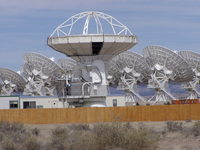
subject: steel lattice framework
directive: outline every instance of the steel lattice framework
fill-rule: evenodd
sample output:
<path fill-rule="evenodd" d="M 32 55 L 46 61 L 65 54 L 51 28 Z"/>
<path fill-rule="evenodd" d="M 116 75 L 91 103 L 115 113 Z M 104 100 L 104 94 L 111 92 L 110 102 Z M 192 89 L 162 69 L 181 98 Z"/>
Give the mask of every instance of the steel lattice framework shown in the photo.
<path fill-rule="evenodd" d="M 187 98 L 190 99 L 195 99 L 199 97 L 200 97 L 200 91 L 199 93 L 198 89 L 200 82 L 200 54 L 192 52 L 193 51 L 183 51 L 179 52 L 179 55 L 184 58 L 192 69 L 194 73 L 194 76 L 192 81 L 184 83 L 183 85 L 184 89 L 188 90 L 190 93 L 189 97 Z"/>
<path fill-rule="evenodd" d="M 37 95 L 44 96 L 48 95 L 53 96 L 55 91 L 55 87 L 53 84 L 57 78 L 60 78 L 64 72 L 57 64 L 48 58 L 39 54 L 33 53 L 28 53 L 30 54 L 26 54 L 24 58 L 24 64 L 22 73 L 25 78 L 27 81 L 28 82 L 25 88 L 24 93 L 26 95 Z"/>
<path fill-rule="evenodd" d="M 129 51 L 126 52 L 122 53 L 112 59 L 109 65 L 110 66 L 109 73 L 112 77 L 111 81 L 111 85 L 117 86 L 121 89 L 125 90 L 126 96 L 125 95 L 126 102 L 133 102 L 135 103 L 141 101 L 145 101 L 143 97 L 142 97 L 136 92 L 138 83 L 145 83 L 151 71 L 146 63 L 144 58 L 140 55 Z"/>
<path fill-rule="evenodd" d="M 84 19 L 85 19 L 83 28 L 82 33 L 80 33 L 78 34 L 86 35 L 90 34 L 89 31 L 90 26 L 89 25 L 92 18 L 95 20 L 96 26 L 96 33 L 91 33 L 94 34 L 106 34 L 104 31 L 102 21 L 102 19 L 106 21 L 111 27 L 113 32 L 112 35 L 132 35 L 131 31 L 124 25 L 116 19 L 111 16 L 101 12 L 93 11 L 86 11 L 88 12 L 83 12 L 75 15 L 71 17 L 58 26 L 53 32 L 50 36 L 50 37 L 54 36 L 58 37 L 62 36 L 66 36 L 71 35 L 71 31 L 73 30 L 74 24 L 76 24 L 79 20 Z"/>
<path fill-rule="evenodd" d="M 9 69 L 4 68 L 0 68 L 0 79 L 1 83 L 0 84 L 1 90 L 0 94 L 3 95 L 12 95 L 14 93 L 19 93 L 23 92 L 24 88 L 26 83 L 22 76 L 21 76 L 17 73 Z"/>
<path fill-rule="evenodd" d="M 71 72 L 77 64 L 77 62 L 71 59 L 67 58 L 68 59 L 59 59 L 57 62 L 58 65 L 67 73 L 67 72 Z"/>
<path fill-rule="evenodd" d="M 147 62 L 151 67 L 152 72 L 151 77 L 149 80 L 149 88 L 152 88 L 156 90 L 156 94 L 148 101 L 159 102 L 167 102 L 170 100 L 177 99 L 167 91 L 168 82 L 170 81 L 179 82 L 183 82 L 190 81 L 193 77 L 192 70 L 184 59 L 174 52 L 166 48 L 158 46 L 149 46 L 145 48 L 144 48 L 143 52 Z"/>

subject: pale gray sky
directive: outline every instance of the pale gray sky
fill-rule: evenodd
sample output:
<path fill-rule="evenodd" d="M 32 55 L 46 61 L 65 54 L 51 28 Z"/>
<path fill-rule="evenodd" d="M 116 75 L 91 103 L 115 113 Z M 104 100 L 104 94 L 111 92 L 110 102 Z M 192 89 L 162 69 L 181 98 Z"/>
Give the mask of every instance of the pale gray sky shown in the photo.
<path fill-rule="evenodd" d="M 200 1 L 198 0 L 83 0 L 29 0 L 0 0 L 0 67 L 6 67 L 16 71 L 19 70 L 23 62 L 23 54 L 30 52 L 37 52 L 50 57 L 54 57 L 58 59 L 65 56 L 54 51 L 46 45 L 47 38 L 51 33 L 55 27 L 71 16 L 83 11 L 94 10 L 106 13 L 114 17 L 129 27 L 132 32 L 138 36 L 140 42 L 131 50 L 141 54 L 143 48 L 149 45 L 160 45 L 175 50 L 192 50 L 200 53 Z"/>

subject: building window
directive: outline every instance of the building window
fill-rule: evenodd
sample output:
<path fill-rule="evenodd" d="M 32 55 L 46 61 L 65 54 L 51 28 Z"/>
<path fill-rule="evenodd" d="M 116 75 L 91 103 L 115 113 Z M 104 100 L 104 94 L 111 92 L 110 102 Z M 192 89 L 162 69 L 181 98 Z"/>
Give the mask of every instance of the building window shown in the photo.
<path fill-rule="evenodd" d="M 10 109 L 17 109 L 18 107 L 18 101 L 9 101 L 9 105 Z"/>
<path fill-rule="evenodd" d="M 43 108 L 43 105 L 37 105 L 37 108 Z"/>
<path fill-rule="evenodd" d="M 113 99 L 113 107 L 116 107 L 117 105 L 117 99 Z"/>
<path fill-rule="evenodd" d="M 27 101 L 23 102 L 23 107 L 24 109 L 29 108 L 36 108 L 36 102 L 34 101 Z"/>

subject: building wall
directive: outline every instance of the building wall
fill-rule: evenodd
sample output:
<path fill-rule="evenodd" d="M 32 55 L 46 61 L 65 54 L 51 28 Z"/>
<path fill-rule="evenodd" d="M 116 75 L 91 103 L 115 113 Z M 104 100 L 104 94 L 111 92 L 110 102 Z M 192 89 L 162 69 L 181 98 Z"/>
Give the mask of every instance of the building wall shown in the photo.
<path fill-rule="evenodd" d="M 117 100 L 117 106 L 125 106 L 125 97 L 123 96 L 108 96 L 106 99 L 106 103 L 108 107 L 113 107 L 113 103 L 114 101 L 112 100 Z"/>
<path fill-rule="evenodd" d="M 23 103 L 26 102 L 31 101 L 29 102 L 34 101 L 36 102 L 36 106 L 42 106 L 42 108 L 67 108 L 69 104 L 61 102 L 57 99 L 59 98 L 43 97 L 29 97 L 27 98 L 21 98 L 21 108 L 23 108 Z M 117 106 L 125 106 L 124 96 L 108 96 L 106 99 L 106 103 L 108 107 L 113 107 L 113 100 L 117 100 Z"/>
<path fill-rule="evenodd" d="M 16 96 L 0 96 L 0 109 L 10 109 L 10 101 L 17 101 L 18 103 L 18 107 L 19 109 L 19 105 L 20 97 Z"/>
<path fill-rule="evenodd" d="M 0 109 L 10 109 L 10 101 L 17 101 L 18 103 L 18 108 L 24 109 L 24 102 L 31 102 L 35 103 L 35 107 L 38 108 L 67 108 L 68 106 L 69 105 L 65 102 L 63 102 L 59 101 L 59 99 L 55 97 L 26 97 L 8 96 L 4 96 L 0 97 Z M 106 99 L 107 108 L 108 107 L 113 107 L 113 102 L 116 101 L 116 106 L 125 106 L 124 96 L 108 96 Z"/>
<path fill-rule="evenodd" d="M 58 98 L 50 97 L 28 97 L 26 98 L 21 98 L 20 104 L 22 109 L 23 107 L 24 109 L 24 102 L 35 102 L 36 104 L 36 108 L 63 108 L 67 107 L 67 104 L 64 103 L 59 101 Z"/>

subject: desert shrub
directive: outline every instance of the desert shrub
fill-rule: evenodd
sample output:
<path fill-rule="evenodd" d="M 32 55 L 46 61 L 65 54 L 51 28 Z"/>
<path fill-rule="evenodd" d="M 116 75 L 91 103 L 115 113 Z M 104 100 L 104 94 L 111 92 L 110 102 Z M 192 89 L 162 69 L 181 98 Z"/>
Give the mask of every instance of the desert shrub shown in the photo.
<path fill-rule="evenodd" d="M 40 132 L 41 131 L 37 128 L 33 128 L 35 129 L 32 129 L 32 134 L 36 136 L 39 136 Z"/>
<path fill-rule="evenodd" d="M 43 143 L 38 140 L 38 137 L 40 140 L 40 130 L 36 128 L 34 129 L 28 129 L 26 130 L 23 124 L 12 123 L 4 122 L 0 122 L 0 150 L 41 150 L 39 149 L 46 150 L 69 150 L 67 149 L 74 150 L 107 150 L 147 150 L 156 149 L 156 141 L 158 140 L 158 136 L 154 134 L 152 130 L 147 128 L 141 124 L 136 128 L 128 123 L 121 123 L 115 122 L 111 124 L 95 124 L 90 129 L 90 126 L 86 124 L 72 125 L 67 128 L 62 128 L 58 127 L 51 130 L 50 136 L 47 142 Z"/>
<path fill-rule="evenodd" d="M 192 131 L 191 129 L 192 132 L 192 135 L 195 136 L 200 136 L 200 121 L 197 121 L 197 123 L 196 121 L 192 127 Z"/>
<path fill-rule="evenodd" d="M 1 149 L 4 150 L 20 150 L 20 146 L 15 143 L 9 139 L 8 140 L 7 138 L 3 140 L 1 144 Z"/>
<path fill-rule="evenodd" d="M 51 133 L 52 137 L 55 138 L 60 138 L 60 140 L 62 140 L 66 139 L 67 135 L 67 129 L 58 127 L 54 129 L 53 129 Z"/>
<path fill-rule="evenodd" d="M 1 149 L 10 150 L 22 149 L 24 147 L 22 147 L 23 145 L 30 135 L 31 134 L 27 131 L 26 130 L 23 124 L 19 123 L 0 122 L 0 145 Z"/>
<path fill-rule="evenodd" d="M 99 146 L 99 149 L 103 149 L 108 150 L 112 149 L 127 150 L 132 150 L 155 149 L 156 147 L 156 141 L 158 140 L 158 136 L 154 135 L 152 131 L 151 133 L 151 130 L 143 126 L 139 126 L 138 128 L 130 128 L 129 126 L 127 127 L 123 125 L 118 123 L 115 123 L 111 125 L 102 124 L 94 126 L 94 133 L 96 134 L 97 138 L 97 142 Z"/>
<path fill-rule="evenodd" d="M 90 126 L 87 124 L 80 124 L 76 125 L 74 124 L 67 127 L 71 130 L 76 130 L 85 131 L 83 130 L 87 131 L 85 130 L 90 130 Z"/>
<path fill-rule="evenodd" d="M 68 139 L 68 133 L 67 129 L 64 128 L 60 128 L 58 127 L 56 128 L 51 131 L 51 136 L 49 144 L 48 142 L 46 148 L 48 150 L 66 150 L 68 149 L 68 145 L 69 145 L 67 141 Z"/>
<path fill-rule="evenodd" d="M 73 132 L 70 137 L 70 141 L 67 142 L 71 143 L 70 145 L 70 149 L 73 150 L 101 150 L 98 142 L 98 138 L 96 134 L 93 134 L 95 133 L 89 130 L 85 131 L 84 130 L 82 131 L 78 130 L 78 131 Z"/>
<path fill-rule="evenodd" d="M 0 132 L 0 142 L 4 141 L 3 140 L 5 135 L 4 134 Z"/>
<path fill-rule="evenodd" d="M 125 128 L 129 129 L 133 127 L 131 125 L 130 122 L 126 122 L 128 123 L 124 123 L 124 128 Z"/>
<path fill-rule="evenodd" d="M 0 141 L 11 141 L 15 143 L 23 143 L 27 138 L 28 136 L 29 138 L 29 134 L 26 130 L 23 124 L 19 123 L 14 123 L 4 122 L 0 122 Z M 6 140 L 7 139 L 9 140 Z"/>
<path fill-rule="evenodd" d="M 181 131 L 183 129 L 182 124 L 182 122 L 178 122 L 168 121 L 167 123 L 166 121 L 167 129 L 169 132 L 174 132 Z"/>
<path fill-rule="evenodd" d="M 185 120 L 186 123 L 192 122 L 192 120 L 190 119 Z"/>
<path fill-rule="evenodd" d="M 2 133 L 9 132 L 15 132 L 24 133 L 26 131 L 24 125 L 20 123 L 11 123 L 2 121 L 1 123 L 0 121 L 0 132 L 4 132 Z"/>
<path fill-rule="evenodd" d="M 157 148 L 156 141 L 158 140 L 159 136 L 158 136 L 151 131 L 151 130 L 144 127 L 138 127 L 140 128 L 133 129 L 128 131 L 125 136 L 124 141 L 124 145 L 125 149 L 130 150 L 144 150 L 142 149 L 148 150 L 146 149 L 151 150 L 155 150 Z"/>
<path fill-rule="evenodd" d="M 41 148 L 41 144 L 37 139 L 36 137 L 32 136 L 30 137 L 26 140 L 26 141 L 24 145 L 24 149 L 27 150 L 39 150 Z"/>
<path fill-rule="evenodd" d="M 93 131 L 98 137 L 98 142 L 101 147 L 101 149 L 105 149 L 106 148 L 108 149 L 112 147 L 120 147 L 122 145 L 124 134 L 126 128 L 124 128 L 121 124 L 117 123 L 113 123 L 112 125 L 104 124 L 98 124 L 94 126 Z"/>

